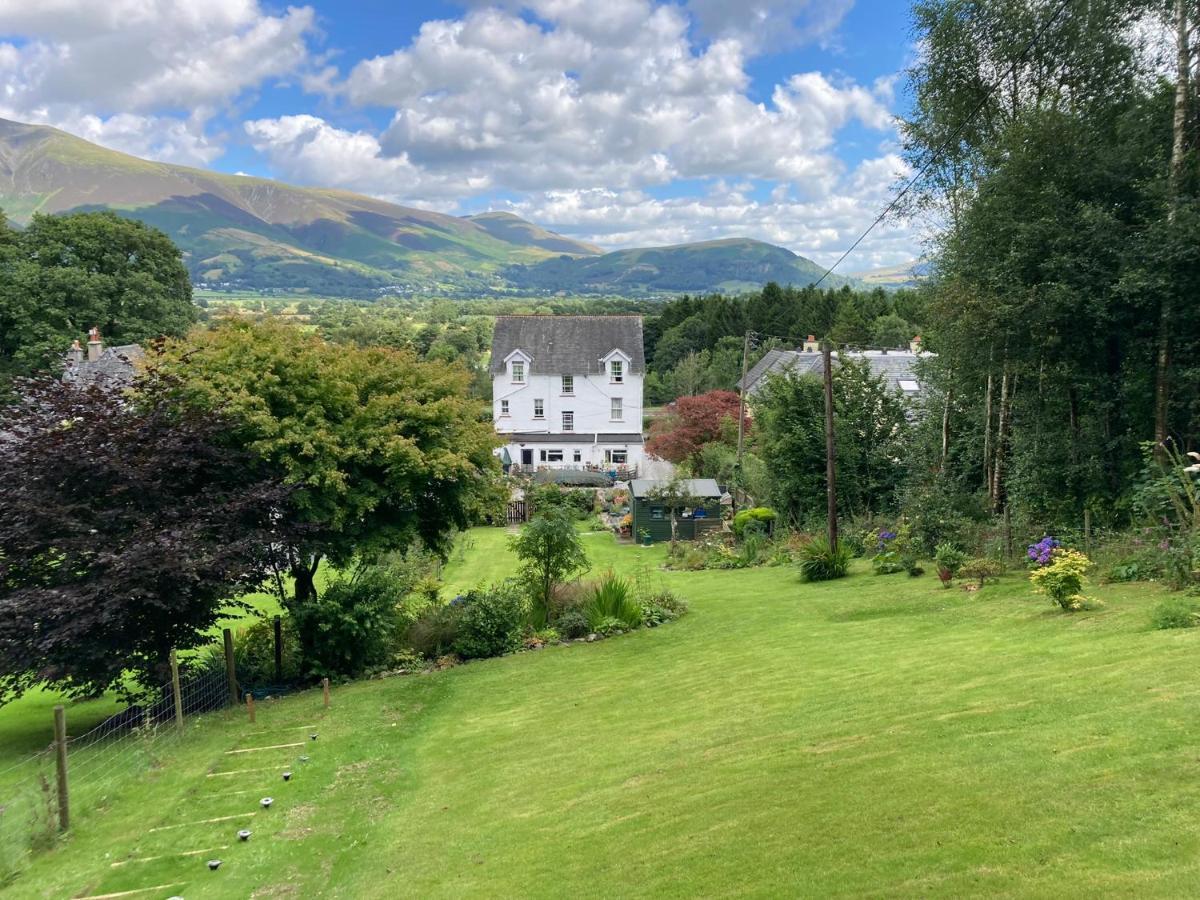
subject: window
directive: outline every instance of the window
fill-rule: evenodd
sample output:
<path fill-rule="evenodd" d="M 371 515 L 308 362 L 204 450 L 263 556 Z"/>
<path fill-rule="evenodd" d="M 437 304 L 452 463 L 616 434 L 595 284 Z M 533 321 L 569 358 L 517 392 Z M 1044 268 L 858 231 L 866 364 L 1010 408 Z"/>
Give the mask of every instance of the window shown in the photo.
<path fill-rule="evenodd" d="M 660 520 L 664 519 L 664 511 L 663 507 L 650 507 L 650 518 L 653 520 Z"/>
<path fill-rule="evenodd" d="M 898 381 L 900 389 L 906 393 L 915 393 L 919 391 L 919 385 L 916 381 L 903 379 Z"/>
<path fill-rule="evenodd" d="M 547 451 L 547 460 L 550 462 L 562 462 L 564 458 L 564 452 L 560 449 L 555 449 Z"/>
<path fill-rule="evenodd" d="M 539 456 L 541 462 L 547 462 L 547 450 L 541 450 Z"/>
<path fill-rule="evenodd" d="M 564 432 L 574 432 L 574 416 L 573 411 L 562 411 L 562 428 Z"/>
<path fill-rule="evenodd" d="M 544 399 L 535 399 L 533 402 L 533 417 L 536 419 L 540 419 L 544 418 Z"/>
<path fill-rule="evenodd" d="M 574 393 L 573 386 L 573 375 L 564 375 L 562 378 L 562 394 L 567 395 L 571 395 Z"/>
<path fill-rule="evenodd" d="M 623 400 L 619 397 L 613 397 L 611 400 L 611 404 L 610 419 L 614 421 L 621 421 L 623 418 Z"/>
<path fill-rule="evenodd" d="M 573 451 L 573 462 L 577 463 L 581 463 L 581 452 L 578 448 Z"/>
<path fill-rule="evenodd" d="M 620 360 L 614 360 L 610 362 L 611 381 L 614 383 L 623 383 L 623 362 Z"/>
<path fill-rule="evenodd" d="M 628 458 L 628 454 L 626 450 L 612 450 L 609 458 L 611 463 L 619 465 L 623 465 L 627 463 Z"/>
<path fill-rule="evenodd" d="M 516 360 L 511 361 L 511 378 L 514 383 L 525 383 L 525 365 L 524 361 Z"/>
<path fill-rule="evenodd" d="M 509 400 L 503 398 L 500 402 L 500 416 L 510 416 Z"/>

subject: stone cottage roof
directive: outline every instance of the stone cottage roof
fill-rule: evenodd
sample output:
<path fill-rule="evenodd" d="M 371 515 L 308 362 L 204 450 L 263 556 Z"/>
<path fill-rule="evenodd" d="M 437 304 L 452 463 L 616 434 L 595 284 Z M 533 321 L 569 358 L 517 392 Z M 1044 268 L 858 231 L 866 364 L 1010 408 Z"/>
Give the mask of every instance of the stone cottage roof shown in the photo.
<path fill-rule="evenodd" d="M 491 352 L 491 372 L 498 375 L 504 371 L 505 359 L 517 349 L 531 357 L 530 375 L 599 374 L 604 370 L 600 360 L 614 350 L 620 350 L 630 358 L 629 374 L 645 374 L 642 318 L 638 316 L 500 316 L 496 319 Z"/>
<path fill-rule="evenodd" d="M 926 352 L 906 350 L 835 351 L 833 358 L 835 366 L 844 358 L 865 362 L 874 376 L 883 378 L 889 387 L 907 397 L 921 397 L 925 391 L 917 372 L 917 362 L 932 355 Z M 787 350 L 771 350 L 745 375 L 744 388 L 747 394 L 755 394 L 761 389 L 764 379 L 769 375 L 787 372 L 820 376 L 825 374 L 822 353 Z M 744 384 L 739 380 L 738 388 Z"/>
<path fill-rule="evenodd" d="M 121 388 L 132 384 L 136 371 L 136 363 L 143 359 L 145 354 L 142 348 L 136 344 L 128 344 L 109 348 L 103 351 L 98 359 L 93 362 L 86 359 L 76 361 L 68 353 L 62 378 L 64 382 L 82 387 L 88 387 L 97 384 Z"/>

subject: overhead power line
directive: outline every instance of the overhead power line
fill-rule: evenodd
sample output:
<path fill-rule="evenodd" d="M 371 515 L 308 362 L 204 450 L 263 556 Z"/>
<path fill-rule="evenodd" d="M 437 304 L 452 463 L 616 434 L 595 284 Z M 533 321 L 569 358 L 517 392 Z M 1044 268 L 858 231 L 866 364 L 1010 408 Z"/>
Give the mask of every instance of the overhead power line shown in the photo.
<path fill-rule="evenodd" d="M 888 215 L 922 178 L 934 164 L 958 139 L 969 124 L 985 107 L 994 94 L 1016 71 L 1026 60 L 1033 49 L 1072 1 L 1062 0 L 1030 40 L 1010 67 L 984 94 L 978 103 L 964 118 L 945 141 L 936 149 L 934 153 L 909 180 L 878 216 L 812 287 L 819 287 L 828 276 L 837 268 Z"/>

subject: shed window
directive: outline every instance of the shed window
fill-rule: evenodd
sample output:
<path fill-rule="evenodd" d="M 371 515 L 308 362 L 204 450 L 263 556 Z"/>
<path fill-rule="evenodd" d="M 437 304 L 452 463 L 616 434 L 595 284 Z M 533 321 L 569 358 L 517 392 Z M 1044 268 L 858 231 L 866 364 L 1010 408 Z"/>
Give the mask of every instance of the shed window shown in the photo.
<path fill-rule="evenodd" d="M 660 520 L 665 519 L 664 508 L 660 506 L 650 507 L 650 518 L 653 520 Z"/>

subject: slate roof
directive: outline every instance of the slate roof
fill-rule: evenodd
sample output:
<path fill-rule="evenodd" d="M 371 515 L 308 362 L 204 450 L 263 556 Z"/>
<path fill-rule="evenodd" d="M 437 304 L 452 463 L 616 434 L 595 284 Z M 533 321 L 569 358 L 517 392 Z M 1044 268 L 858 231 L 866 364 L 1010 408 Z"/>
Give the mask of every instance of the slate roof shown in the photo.
<path fill-rule="evenodd" d="M 600 359 L 616 348 L 622 351 L 632 359 L 627 369 L 630 374 L 645 374 L 642 318 L 638 316 L 500 316 L 496 319 L 491 352 L 491 371 L 493 375 L 503 373 L 505 358 L 518 349 L 531 356 L 530 375 L 601 374 L 603 369 Z"/>
<path fill-rule="evenodd" d="M 557 433 L 531 432 L 502 432 L 498 435 L 511 443 L 558 444 L 596 443 L 633 444 L 643 443 L 643 436 L 640 432 L 620 433 L 599 433 L 577 432 Z"/>
<path fill-rule="evenodd" d="M 67 356 L 62 380 L 66 383 L 87 387 L 97 384 L 103 384 L 115 387 L 125 387 L 131 384 L 136 373 L 136 363 L 143 359 L 145 354 L 140 345 L 131 344 L 107 348 L 94 363 L 85 359 L 79 362 L 73 361 Z"/>
<path fill-rule="evenodd" d="M 692 496 L 704 498 L 719 498 L 723 493 L 714 479 L 681 479 L 680 483 Z M 670 483 L 666 481 L 645 479 L 634 479 L 630 486 L 633 497 L 644 498 L 655 489 Z"/>
<path fill-rule="evenodd" d="M 925 393 L 917 373 L 917 362 L 931 354 L 904 350 L 872 351 L 845 351 L 832 354 L 835 365 L 839 362 L 839 356 L 858 361 L 865 361 L 873 374 L 884 379 L 889 387 L 908 397 L 918 397 Z M 745 389 L 748 394 L 754 394 L 761 388 L 762 382 L 768 375 L 786 372 L 793 372 L 798 375 L 809 374 L 820 376 L 824 374 L 823 356 L 819 353 L 785 350 L 771 350 L 746 374 Z M 903 389 L 900 381 L 914 382 L 919 386 L 916 391 Z M 740 380 L 737 387 L 743 387 Z"/>

